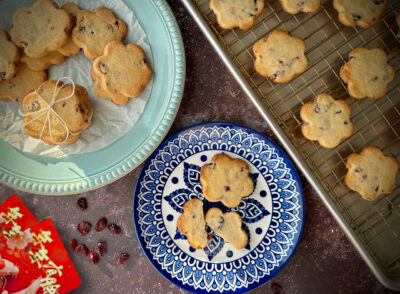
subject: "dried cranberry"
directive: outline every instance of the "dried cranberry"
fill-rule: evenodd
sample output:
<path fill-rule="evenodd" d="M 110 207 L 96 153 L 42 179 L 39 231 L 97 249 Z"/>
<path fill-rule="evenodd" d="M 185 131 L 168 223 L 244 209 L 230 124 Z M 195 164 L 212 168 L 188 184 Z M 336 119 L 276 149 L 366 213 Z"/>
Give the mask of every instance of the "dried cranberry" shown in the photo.
<path fill-rule="evenodd" d="M 100 260 L 100 257 L 98 253 L 97 253 L 93 250 L 92 249 L 89 253 L 89 257 L 90 261 L 94 264 L 98 264 Z"/>
<path fill-rule="evenodd" d="M 130 257 L 131 256 L 127 253 L 121 253 L 118 259 L 118 264 L 124 264 Z"/>
<path fill-rule="evenodd" d="M 82 222 L 77 225 L 77 229 L 81 235 L 82 236 L 87 236 L 91 229 L 91 224 L 87 222 Z"/>
<path fill-rule="evenodd" d="M 96 225 L 95 229 L 98 233 L 99 232 L 106 228 L 107 226 L 107 218 L 105 217 L 103 217 L 99 219 Z"/>
<path fill-rule="evenodd" d="M 89 251 L 88 247 L 84 244 L 80 244 L 78 245 L 80 248 L 80 252 L 83 256 L 87 256 L 89 252 Z"/>
<path fill-rule="evenodd" d="M 273 294 L 282 294 L 283 292 L 283 287 L 274 281 L 271 284 L 271 289 Z"/>
<path fill-rule="evenodd" d="M 69 248 L 70 246 L 71 250 L 75 250 L 76 246 L 77 248 L 78 243 L 76 239 L 72 239 L 69 243 Z"/>
<path fill-rule="evenodd" d="M 121 233 L 121 229 L 118 225 L 114 224 L 110 224 L 109 226 L 108 224 L 108 229 L 114 234 L 119 234 Z"/>
<path fill-rule="evenodd" d="M 82 210 L 86 210 L 87 208 L 88 207 L 86 198 L 82 197 L 83 198 L 79 198 L 77 201 L 77 204 L 80 209 Z"/>
<path fill-rule="evenodd" d="M 100 242 L 95 246 L 94 251 L 100 255 L 101 256 L 102 256 L 107 253 L 107 243 L 103 241 L 101 242 Z"/>

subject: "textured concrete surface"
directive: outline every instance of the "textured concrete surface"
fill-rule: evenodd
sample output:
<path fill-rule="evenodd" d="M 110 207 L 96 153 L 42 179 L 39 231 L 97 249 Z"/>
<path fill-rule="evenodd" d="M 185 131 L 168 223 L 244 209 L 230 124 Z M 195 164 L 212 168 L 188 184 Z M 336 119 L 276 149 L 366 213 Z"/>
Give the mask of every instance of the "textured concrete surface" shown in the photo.
<path fill-rule="evenodd" d="M 138 168 L 116 182 L 96 190 L 72 196 L 48 197 L 33 195 L 25 193 L 0 185 L 0 203 L 12 194 L 17 193 L 28 207 L 39 219 L 52 218 L 65 244 L 74 237 L 92 247 L 99 241 L 104 240 L 108 243 L 108 254 L 101 261 L 99 265 L 92 265 L 87 258 L 71 253 L 71 257 L 82 279 L 82 286 L 72 293 L 139 293 L 144 294 L 185 293 L 167 281 L 154 269 L 143 254 L 136 238 L 132 220 L 132 194 L 141 167 Z M 378 282 L 307 182 L 303 180 L 306 202 L 306 219 L 302 238 L 294 255 L 285 268 L 270 282 L 252 292 L 253 294 L 275 293 L 393 293 Z M 185 10 L 179 0 L 168 0 L 181 27 L 187 55 L 187 75 L 185 91 L 181 107 L 170 133 L 192 124 L 211 120 L 228 121 L 243 124 L 268 135 L 272 135 L 265 123 L 231 76 Z M 122 235 L 113 235 L 107 230 L 97 234 L 93 229 L 87 237 L 80 237 L 75 226 L 82 221 L 89 221 L 94 225 L 101 216 L 106 216 L 110 221 L 115 222 L 122 227 Z M 82 212 L 76 207 L 76 200 L 83 196 L 88 199 L 89 208 Z M 130 260 L 122 266 L 116 264 L 119 252 L 127 252 L 131 254 Z"/>

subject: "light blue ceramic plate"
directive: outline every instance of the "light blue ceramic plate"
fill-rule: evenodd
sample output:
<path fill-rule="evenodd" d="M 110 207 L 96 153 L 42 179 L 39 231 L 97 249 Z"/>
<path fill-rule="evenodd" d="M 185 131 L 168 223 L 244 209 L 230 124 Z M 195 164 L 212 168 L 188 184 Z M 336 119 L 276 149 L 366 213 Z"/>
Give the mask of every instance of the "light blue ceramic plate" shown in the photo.
<path fill-rule="evenodd" d="M 138 239 L 145 254 L 156 269 L 170 281 L 186 290 L 197 293 L 242 293 L 255 288 L 267 282 L 283 268 L 293 254 L 301 235 L 304 219 L 304 198 L 300 180 L 294 166 L 282 149 L 269 139 L 263 135 L 243 126 L 227 123 L 205 123 L 182 130 L 165 140 L 149 158 L 145 164 L 137 182 L 133 200 L 134 224 Z M 193 249 L 177 228 L 177 221 L 183 211 L 183 205 L 192 198 L 202 199 L 205 212 L 212 207 L 218 207 L 224 211 L 236 211 L 241 216 L 249 241 L 245 248 L 238 250 L 210 230 L 207 248 L 201 249 Z M 254 191 L 248 197 L 244 197 L 238 207 L 229 210 L 220 203 L 211 203 L 204 198 L 200 181 L 200 170 L 203 165 L 210 162 L 214 155 L 223 152 L 234 158 L 241 158 L 247 162 L 251 176 L 254 182 Z"/>
<path fill-rule="evenodd" d="M 122 138 L 105 148 L 95 152 L 70 156 L 60 159 L 43 156 L 37 156 L 19 151 L 0 139 L 0 182 L 18 189 L 35 193 L 55 195 L 76 193 L 96 188 L 109 183 L 123 176 L 142 162 L 160 143 L 170 128 L 180 105 L 185 79 L 185 60 L 184 49 L 180 31 L 173 14 L 165 0 L 124 0 L 128 7 L 134 11 L 148 37 L 154 58 L 154 82 L 151 95 L 143 113 L 133 128 Z"/>

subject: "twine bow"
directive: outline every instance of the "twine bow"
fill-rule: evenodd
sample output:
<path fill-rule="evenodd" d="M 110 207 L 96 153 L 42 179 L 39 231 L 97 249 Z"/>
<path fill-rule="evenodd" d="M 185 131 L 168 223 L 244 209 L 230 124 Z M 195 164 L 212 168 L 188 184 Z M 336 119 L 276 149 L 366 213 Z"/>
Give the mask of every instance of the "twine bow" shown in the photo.
<path fill-rule="evenodd" d="M 47 106 L 37 111 L 32 112 L 25 114 L 20 111 L 20 114 L 25 117 L 37 114 L 39 114 L 34 118 L 29 121 L 24 123 L 24 127 L 35 121 L 44 115 L 46 115 L 46 118 L 43 124 L 40 135 L 40 138 L 43 142 L 42 138 L 45 128 L 47 122 L 48 126 L 51 139 L 54 144 L 62 144 L 66 142 L 70 135 L 76 135 L 81 132 L 76 133 L 72 132 L 68 127 L 67 123 L 65 121 L 53 108 L 54 105 L 69 99 L 74 95 L 75 91 L 75 83 L 68 77 L 63 77 L 58 79 L 55 86 L 53 96 L 49 103 L 38 93 L 39 88 L 35 90 L 36 95 L 44 102 Z M 61 142 L 55 142 L 53 137 L 51 124 L 50 119 L 50 113 L 54 116 L 66 130 L 66 134 L 65 139 Z M 69 95 L 60 99 L 56 100 L 57 96 L 62 89 L 68 84 L 64 83 L 61 87 L 58 87 L 59 83 L 64 79 L 69 81 L 72 86 L 72 93 Z"/>

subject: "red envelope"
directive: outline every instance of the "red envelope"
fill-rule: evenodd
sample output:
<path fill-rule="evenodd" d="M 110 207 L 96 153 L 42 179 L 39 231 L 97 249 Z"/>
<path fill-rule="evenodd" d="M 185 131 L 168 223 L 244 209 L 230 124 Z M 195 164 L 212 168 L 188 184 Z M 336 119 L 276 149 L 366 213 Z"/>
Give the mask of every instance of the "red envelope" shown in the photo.
<path fill-rule="evenodd" d="M 7 267 L 14 274 L 0 280 L 0 292 L 7 290 L 9 294 L 29 288 L 33 293 L 42 294 L 61 294 L 66 293 L 80 286 L 81 282 L 79 277 L 72 263 L 52 221 L 48 219 L 39 223 L 16 196 L 11 196 L 4 204 L 0 206 L 0 212 L 3 222 L 0 226 L 0 271 L 7 272 Z M 29 228 L 30 223 L 35 225 Z"/>

